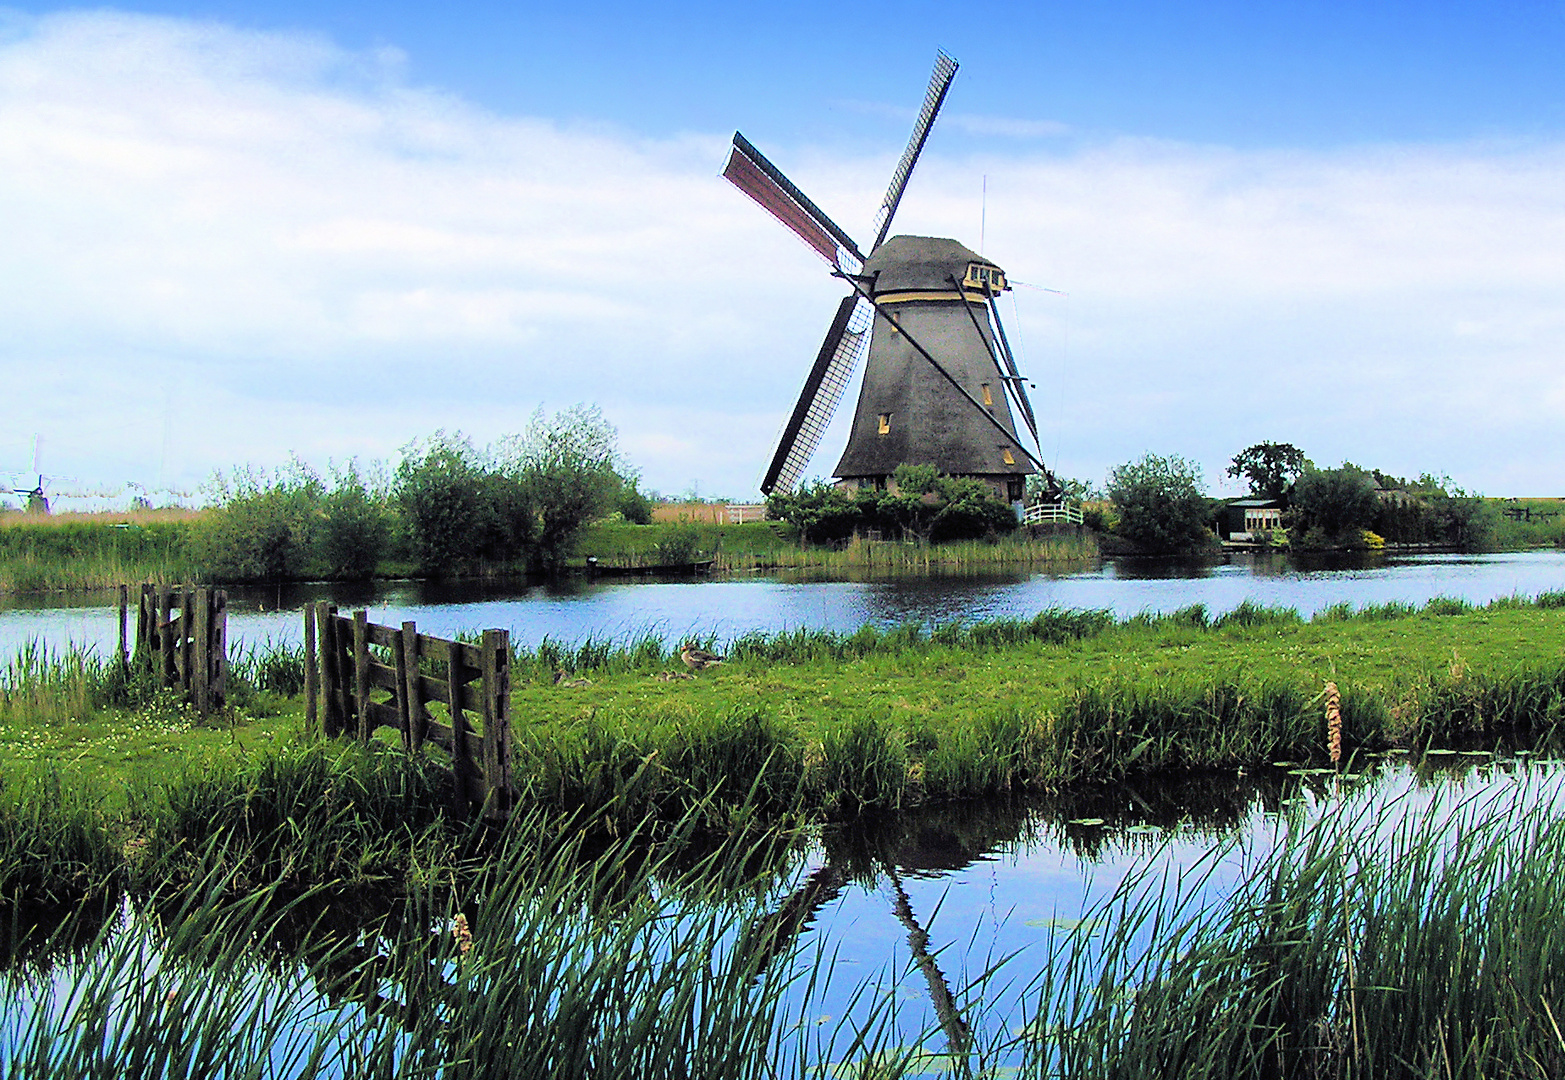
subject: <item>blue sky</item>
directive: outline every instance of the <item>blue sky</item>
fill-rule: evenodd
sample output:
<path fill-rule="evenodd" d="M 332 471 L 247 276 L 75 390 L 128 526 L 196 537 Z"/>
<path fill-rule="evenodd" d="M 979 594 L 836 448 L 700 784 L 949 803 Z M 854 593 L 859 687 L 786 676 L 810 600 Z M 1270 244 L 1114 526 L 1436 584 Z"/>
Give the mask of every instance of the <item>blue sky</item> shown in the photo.
<path fill-rule="evenodd" d="M 1235 451 L 1263 438 L 1293 441 L 1323 465 L 1347 459 L 1399 473 L 1442 472 L 1489 494 L 1562 494 L 1565 241 L 1565 10 L 1559 5 L 926 4 L 741 7 L 216 3 L 0 9 L 0 210 L 13 220 L 0 250 L 0 371 L 18 401 L 0 431 L 0 472 L 27 468 L 33 433 L 42 434 L 44 469 L 106 492 L 130 483 L 192 491 L 217 467 L 381 458 L 440 427 L 485 441 L 519 429 L 533 409 L 599 402 L 649 487 L 749 497 L 840 290 L 806 250 L 718 178 L 727 137 L 739 127 L 852 232 L 863 233 L 918 104 L 937 45 L 963 66 L 898 221 L 899 230 L 977 240 L 1021 282 L 1009 310 L 1045 416 L 1044 454 L 1063 474 L 1094 479 L 1147 450 L 1193 457 L 1214 486 Z M 841 443 L 832 436 L 812 471 L 828 473 Z M 186 422 L 196 403 L 214 423 Z"/>

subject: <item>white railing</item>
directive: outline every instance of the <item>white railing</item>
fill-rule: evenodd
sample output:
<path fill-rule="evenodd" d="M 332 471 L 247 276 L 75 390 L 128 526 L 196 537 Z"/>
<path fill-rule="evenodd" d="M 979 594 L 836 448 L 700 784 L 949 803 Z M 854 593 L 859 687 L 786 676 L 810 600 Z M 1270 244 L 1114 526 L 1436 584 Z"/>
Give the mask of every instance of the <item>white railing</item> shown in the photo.
<path fill-rule="evenodd" d="M 741 524 L 751 522 L 761 521 L 765 519 L 766 508 L 765 504 L 739 504 L 729 503 L 727 507 L 727 519 L 729 524 Z"/>
<path fill-rule="evenodd" d="M 1083 521 L 1081 508 L 1062 501 L 1058 503 L 1033 505 L 1026 510 L 1023 517 L 1023 522 L 1029 525 L 1047 523 L 1066 523 L 1080 525 Z"/>

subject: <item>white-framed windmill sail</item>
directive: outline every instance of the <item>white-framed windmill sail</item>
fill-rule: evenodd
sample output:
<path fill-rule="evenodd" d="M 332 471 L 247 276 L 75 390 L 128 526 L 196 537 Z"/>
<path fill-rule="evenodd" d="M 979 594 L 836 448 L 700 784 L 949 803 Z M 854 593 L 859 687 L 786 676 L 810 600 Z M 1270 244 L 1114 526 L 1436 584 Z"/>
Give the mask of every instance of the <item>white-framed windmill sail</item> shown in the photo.
<path fill-rule="evenodd" d="M 1003 269 L 951 239 L 890 234 L 893 219 L 959 65 L 941 51 L 911 137 L 893 175 L 874 222 L 875 238 L 866 255 L 855 241 L 737 131 L 724 176 L 805 241 L 849 285 L 784 427 L 760 488 L 765 493 L 792 490 L 805 471 L 861 361 L 867 361 L 848 443 L 833 474 L 843 485 L 885 487 L 899 464 L 927 464 L 945 473 L 984 479 L 1007 501 L 1020 501 L 1025 476 L 1040 471 L 1053 483 L 1037 452 L 1036 419 L 993 301 L 1007 287 Z M 1031 437 L 1032 450 L 1020 438 L 1012 414 L 1013 403 Z"/>

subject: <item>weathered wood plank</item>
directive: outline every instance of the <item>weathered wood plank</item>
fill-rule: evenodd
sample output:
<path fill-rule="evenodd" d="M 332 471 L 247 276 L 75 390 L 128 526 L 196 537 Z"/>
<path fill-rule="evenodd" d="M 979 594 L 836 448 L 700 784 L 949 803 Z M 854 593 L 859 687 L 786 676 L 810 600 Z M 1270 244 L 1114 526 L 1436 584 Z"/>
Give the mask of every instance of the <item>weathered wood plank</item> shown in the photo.
<path fill-rule="evenodd" d="M 303 611 L 305 650 L 305 691 L 306 729 L 313 734 L 319 732 L 320 717 L 317 702 L 319 686 L 316 633 L 316 604 L 306 603 Z"/>
<path fill-rule="evenodd" d="M 458 755 L 453 752 L 454 738 L 452 728 L 431 718 L 426 725 L 426 741 L 437 746 L 451 755 L 454 761 L 458 760 Z M 482 752 L 482 737 L 468 730 L 467 735 L 468 753 L 460 759 L 466 763 L 470 770 L 468 776 L 479 776 L 475 760 Z"/>
<path fill-rule="evenodd" d="M 357 708 L 358 734 L 360 741 L 368 741 L 371 731 L 368 712 L 370 683 L 369 678 L 370 657 L 368 649 L 367 626 L 367 610 L 360 609 L 353 612 L 352 624 L 353 661 L 355 676 L 355 693 Z"/>
<path fill-rule="evenodd" d="M 420 640 L 414 621 L 404 621 L 399 632 L 400 648 L 398 653 L 403 681 L 403 687 L 399 700 L 405 716 L 405 744 L 411 754 L 420 752 L 423 744 L 427 713 L 420 691 L 420 677 L 418 673 L 420 650 Z"/>
<path fill-rule="evenodd" d="M 158 672 L 160 685 L 165 687 L 173 685 L 175 681 L 173 639 L 173 591 L 164 585 L 159 589 L 158 602 L 158 638 L 159 660 Z"/>
<path fill-rule="evenodd" d="M 192 701 L 198 714 L 204 716 L 209 715 L 211 708 L 210 696 L 212 617 L 210 589 L 204 587 L 194 590 L 194 631 L 191 644 L 192 656 L 190 691 Z"/>
<path fill-rule="evenodd" d="M 368 730 L 372 733 L 377 727 L 384 726 L 389 727 L 395 730 L 400 730 L 399 714 L 397 708 L 391 703 L 369 701 L 364 704 L 363 715 L 367 718 Z"/>
<path fill-rule="evenodd" d="M 383 664 L 371 658 L 367 663 L 368 681 L 371 689 L 382 689 L 389 690 L 396 694 L 401 692 L 402 680 L 396 668 Z"/>
<path fill-rule="evenodd" d="M 227 590 L 218 589 L 213 591 L 212 600 L 213 671 L 210 683 L 210 695 L 214 709 L 222 709 L 226 704 L 229 669 L 227 646 Z"/>
<path fill-rule="evenodd" d="M 129 657 L 127 637 L 127 624 L 129 589 L 127 584 L 121 584 L 118 588 L 118 650 L 120 670 L 123 675 L 129 672 Z"/>
<path fill-rule="evenodd" d="M 399 631 L 393 628 L 369 622 L 366 627 L 369 644 L 390 648 L 394 648 Z"/>
<path fill-rule="evenodd" d="M 483 740 L 484 782 L 484 816 L 490 821 L 503 822 L 510 814 L 512 789 L 510 772 L 509 689 L 509 658 L 508 631 L 491 629 L 484 632 L 482 645 L 481 676 L 482 715 L 484 722 Z"/>

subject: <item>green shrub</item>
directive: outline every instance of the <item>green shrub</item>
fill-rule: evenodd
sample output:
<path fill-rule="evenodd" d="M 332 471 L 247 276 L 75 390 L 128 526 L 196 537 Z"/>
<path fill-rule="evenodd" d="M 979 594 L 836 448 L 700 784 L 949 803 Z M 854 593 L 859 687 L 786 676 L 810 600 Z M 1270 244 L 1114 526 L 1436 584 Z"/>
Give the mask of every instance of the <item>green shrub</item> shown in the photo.
<path fill-rule="evenodd" d="M 1108 494 L 1119 514 L 1118 533 L 1147 551 L 1172 552 L 1199 550 L 1214 545 L 1216 536 L 1207 528 L 1209 505 L 1204 493 L 1201 471 L 1198 465 L 1176 455 L 1161 457 L 1148 453 L 1137 461 L 1120 466 L 1112 471 L 1108 480 Z"/>
<path fill-rule="evenodd" d="M 303 578 L 318 530 L 324 486 L 320 478 L 297 459 L 287 467 L 269 475 L 265 470 L 245 469 L 226 477 L 219 472 L 210 484 L 216 507 L 192 527 L 191 553 L 205 576 L 217 581 L 277 581 Z"/>
<path fill-rule="evenodd" d="M 390 518 L 383 493 L 371 490 L 360 476 L 356 464 L 352 461 L 333 477 L 333 488 L 322 500 L 323 519 L 318 529 L 320 558 L 329 576 L 362 580 L 372 577 L 387 550 L 390 534 Z"/>

